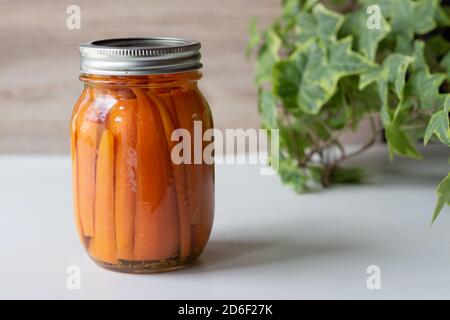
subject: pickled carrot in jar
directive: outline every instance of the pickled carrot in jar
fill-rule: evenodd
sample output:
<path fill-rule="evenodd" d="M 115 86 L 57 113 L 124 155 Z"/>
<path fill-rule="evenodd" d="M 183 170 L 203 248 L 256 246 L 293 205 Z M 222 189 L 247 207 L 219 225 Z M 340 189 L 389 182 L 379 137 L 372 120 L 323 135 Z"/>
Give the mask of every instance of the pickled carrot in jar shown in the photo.
<path fill-rule="evenodd" d="M 202 151 L 209 142 L 201 142 L 199 151 L 195 149 L 195 135 L 213 127 L 210 109 L 196 83 L 200 80 L 199 43 L 189 40 L 169 38 L 144 38 L 140 39 L 117 39 L 91 42 L 80 47 L 82 58 L 80 79 L 84 82 L 85 87 L 74 109 L 71 124 L 71 142 L 75 222 L 82 242 L 91 258 L 100 266 L 117 271 L 141 273 L 168 271 L 184 267 L 195 261 L 206 246 L 212 228 L 214 213 L 214 164 L 198 163 L 174 163 L 171 152 L 180 141 L 172 141 L 172 134 L 178 129 L 185 129 L 190 135 L 190 148 L 182 152 L 189 152 L 193 162 L 195 153 L 202 155 Z M 202 128 L 198 133 L 195 129 L 194 121 L 200 121 Z"/>

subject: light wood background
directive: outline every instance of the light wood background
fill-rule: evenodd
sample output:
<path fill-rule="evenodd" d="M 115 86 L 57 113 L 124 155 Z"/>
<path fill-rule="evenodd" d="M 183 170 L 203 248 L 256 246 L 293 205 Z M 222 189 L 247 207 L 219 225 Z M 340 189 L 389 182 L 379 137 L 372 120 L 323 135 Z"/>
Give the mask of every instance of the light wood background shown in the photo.
<path fill-rule="evenodd" d="M 202 42 L 203 48 L 204 77 L 199 84 L 211 105 L 217 128 L 258 127 L 256 96 L 252 81 L 253 77 L 252 62 L 247 61 L 244 54 L 249 22 L 253 16 L 257 16 L 262 26 L 267 25 L 279 12 L 279 0 L 131 0 L 127 1 L 25 0 L 0 0 L 0 135 L 0 152 L 67 152 L 69 148 L 68 125 L 73 105 L 81 91 L 82 86 L 78 79 L 79 67 L 78 44 L 85 41 L 114 37 L 147 36 L 175 36 L 193 38 Z M 67 8 L 71 3 L 81 7 L 81 30 L 66 29 Z"/>

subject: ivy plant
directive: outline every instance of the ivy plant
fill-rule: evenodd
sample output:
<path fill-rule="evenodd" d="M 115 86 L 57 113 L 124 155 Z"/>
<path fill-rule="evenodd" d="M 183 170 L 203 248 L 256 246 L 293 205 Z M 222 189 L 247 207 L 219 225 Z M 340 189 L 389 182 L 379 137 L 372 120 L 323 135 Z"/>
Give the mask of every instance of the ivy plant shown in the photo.
<path fill-rule="evenodd" d="M 262 126 L 267 129 L 280 129 L 280 159 L 279 174 L 283 182 L 291 186 L 298 192 L 308 191 L 321 185 L 327 187 L 334 183 L 358 182 L 364 177 L 364 171 L 359 168 L 342 167 L 342 162 L 359 155 L 371 147 L 383 132 L 388 145 L 391 160 L 398 156 L 422 159 L 416 147 L 417 142 L 435 140 L 450 147 L 449 113 L 450 109 L 450 42 L 447 35 L 450 24 L 449 8 L 438 0 L 363 0 L 355 1 L 283 0 L 281 14 L 264 30 L 258 30 L 256 19 L 251 22 L 247 53 L 256 55 L 256 72 L 255 81 L 259 96 L 259 109 Z M 348 131 L 356 131 L 364 121 L 371 127 L 371 135 L 358 149 L 349 151 L 343 145 L 341 136 Z M 444 206 L 450 204 L 450 173 L 438 186 L 438 198 L 433 218 L 433 222 Z"/>

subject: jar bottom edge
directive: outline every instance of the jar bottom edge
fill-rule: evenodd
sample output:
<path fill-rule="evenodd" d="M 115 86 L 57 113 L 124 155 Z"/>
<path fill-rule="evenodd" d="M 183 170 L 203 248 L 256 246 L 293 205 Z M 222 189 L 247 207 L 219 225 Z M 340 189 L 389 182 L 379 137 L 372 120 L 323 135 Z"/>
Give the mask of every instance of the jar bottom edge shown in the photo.
<path fill-rule="evenodd" d="M 117 264 L 113 264 L 101 261 L 91 257 L 92 260 L 99 266 L 105 269 L 112 271 L 124 273 L 146 274 L 161 273 L 173 271 L 188 267 L 194 263 L 197 259 L 199 255 L 195 255 L 182 259 L 176 257 L 168 259 L 157 261 L 139 261 L 119 260 Z"/>

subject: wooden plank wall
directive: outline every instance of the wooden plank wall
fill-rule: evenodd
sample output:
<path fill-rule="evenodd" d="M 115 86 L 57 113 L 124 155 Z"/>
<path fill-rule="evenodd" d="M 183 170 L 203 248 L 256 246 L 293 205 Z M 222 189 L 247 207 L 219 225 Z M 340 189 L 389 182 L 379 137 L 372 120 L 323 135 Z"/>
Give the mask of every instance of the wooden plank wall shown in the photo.
<path fill-rule="evenodd" d="M 257 127 L 256 96 L 252 81 L 252 64 L 245 59 L 244 51 L 247 39 L 248 23 L 253 16 L 258 16 L 262 25 L 269 23 L 279 12 L 279 0 L 140 0 L 118 1 L 97 0 L 93 1 L 59 0 L 0 0 L 0 152 L 67 152 L 69 148 L 68 137 L 68 124 L 73 104 L 81 91 L 81 84 L 78 80 L 79 57 L 78 44 L 85 41 L 104 38 L 119 37 L 161 35 L 178 36 L 199 39 L 203 45 L 204 78 L 200 84 L 212 107 L 217 128 Z M 71 3 L 81 7 L 81 30 L 70 30 L 66 28 L 67 8 Z"/>

